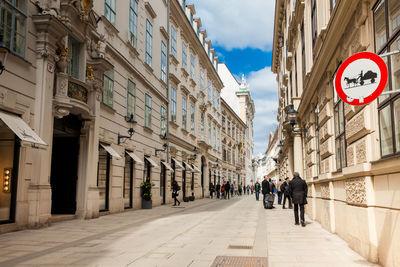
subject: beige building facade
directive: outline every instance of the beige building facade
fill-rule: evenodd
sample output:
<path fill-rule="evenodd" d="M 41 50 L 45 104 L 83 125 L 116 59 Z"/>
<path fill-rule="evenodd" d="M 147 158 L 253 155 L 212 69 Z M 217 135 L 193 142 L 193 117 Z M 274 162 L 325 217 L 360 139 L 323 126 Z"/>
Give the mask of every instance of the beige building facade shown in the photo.
<path fill-rule="evenodd" d="M 222 97 L 222 159 L 221 163 L 222 173 L 222 180 L 215 181 L 220 183 L 229 181 L 231 184 L 244 186 L 246 175 L 245 163 L 246 157 L 244 146 L 245 138 L 245 132 L 247 128 L 246 124 L 241 119 L 226 102 Z"/>
<path fill-rule="evenodd" d="M 336 95 L 333 85 L 336 70 L 345 59 L 358 52 L 367 51 L 382 55 L 389 69 L 389 78 L 385 91 L 393 91 L 399 88 L 399 67 L 398 62 L 400 55 L 400 5 L 399 1 L 384 0 L 354 1 L 311 0 L 297 1 L 286 1 L 276 0 L 272 70 L 277 74 L 279 93 L 278 119 L 279 123 L 279 139 L 283 145 L 279 160 L 279 170 L 282 175 L 292 177 L 294 171 L 299 172 L 309 185 L 307 212 L 311 218 L 321 223 L 324 227 L 347 241 L 352 248 L 372 262 L 378 262 L 385 266 L 400 266 L 399 248 L 400 226 L 398 219 L 400 212 L 399 126 L 400 102 L 399 93 L 384 94 L 371 103 L 363 106 L 352 106 L 345 103 Z M 288 115 L 294 111 L 298 112 L 296 120 L 291 122 Z M 394 52 L 386 56 L 385 52 Z"/>
<path fill-rule="evenodd" d="M 148 177 L 152 184 L 152 201 L 154 206 L 171 203 L 171 185 L 174 178 L 183 188 L 180 198 L 192 196 L 200 198 L 209 196 L 208 186 L 212 177 L 221 176 L 217 161 L 221 160 L 221 101 L 219 96 L 223 85 L 217 73 L 218 60 L 199 18 L 194 18 L 195 8 L 180 0 L 162 1 L 118 1 L 114 0 L 96 1 L 86 0 L 28 1 L 18 4 L 2 1 L 0 8 L 10 18 L 17 18 L 18 23 L 4 24 L 7 29 L 1 37 L 1 60 L 5 67 L 0 79 L 0 152 L 1 158 L 0 233 L 28 227 L 40 227 L 61 219 L 83 218 L 87 219 L 141 207 L 140 185 Z"/>

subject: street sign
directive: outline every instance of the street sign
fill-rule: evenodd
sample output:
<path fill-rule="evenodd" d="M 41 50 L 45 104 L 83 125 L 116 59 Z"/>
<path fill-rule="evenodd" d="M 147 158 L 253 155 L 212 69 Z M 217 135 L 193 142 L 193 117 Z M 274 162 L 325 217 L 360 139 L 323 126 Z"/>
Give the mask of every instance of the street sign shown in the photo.
<path fill-rule="evenodd" d="M 369 103 L 376 99 L 383 91 L 386 85 L 388 77 L 388 72 L 386 64 L 381 57 L 373 53 L 367 52 L 362 52 L 354 55 L 345 60 L 336 73 L 334 81 L 334 87 L 339 97 L 345 102 L 352 105 L 364 105 Z"/>

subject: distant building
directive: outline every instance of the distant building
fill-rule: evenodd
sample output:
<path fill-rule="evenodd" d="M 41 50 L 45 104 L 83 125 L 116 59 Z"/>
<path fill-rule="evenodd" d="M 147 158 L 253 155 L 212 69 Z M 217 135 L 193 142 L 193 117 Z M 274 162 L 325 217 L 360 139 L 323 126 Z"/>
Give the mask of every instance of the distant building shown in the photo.
<path fill-rule="evenodd" d="M 222 97 L 241 119 L 247 127 L 246 129 L 241 128 L 237 129 L 241 131 L 245 130 L 243 146 L 241 153 L 245 153 L 245 177 L 244 184 L 250 184 L 255 182 L 255 176 L 252 165 L 252 160 L 254 149 L 254 132 L 253 125 L 255 110 L 254 101 L 252 100 L 248 85 L 243 74 L 241 83 L 239 83 L 224 63 L 220 63 L 218 66 L 218 72 L 224 84 L 224 87 L 221 92 Z"/>

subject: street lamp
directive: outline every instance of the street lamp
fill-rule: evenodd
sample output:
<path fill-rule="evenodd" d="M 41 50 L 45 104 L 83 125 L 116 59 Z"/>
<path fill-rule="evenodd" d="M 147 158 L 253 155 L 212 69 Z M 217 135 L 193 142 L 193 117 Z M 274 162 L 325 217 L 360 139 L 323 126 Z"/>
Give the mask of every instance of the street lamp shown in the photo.
<path fill-rule="evenodd" d="M 292 104 L 290 104 L 290 108 L 287 113 L 288 115 L 288 119 L 291 126 L 292 132 L 295 133 L 305 133 L 308 131 L 305 129 L 294 129 L 295 125 L 297 124 L 296 121 L 298 113 L 294 108 L 294 105 Z"/>
<path fill-rule="evenodd" d="M 5 67 L 7 56 L 9 52 L 8 46 L 7 48 L 3 42 L 3 36 L 1 32 L 0 37 L 0 75 L 2 74 L 5 69 Z"/>

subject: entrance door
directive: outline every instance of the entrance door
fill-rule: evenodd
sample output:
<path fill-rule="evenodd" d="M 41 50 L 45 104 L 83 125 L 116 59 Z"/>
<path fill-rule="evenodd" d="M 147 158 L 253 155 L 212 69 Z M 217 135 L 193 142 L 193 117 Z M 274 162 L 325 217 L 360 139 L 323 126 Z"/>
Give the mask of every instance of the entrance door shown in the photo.
<path fill-rule="evenodd" d="M 182 172 L 182 191 L 183 197 L 186 197 L 186 165 L 184 162 L 183 165 L 184 168 Z"/>
<path fill-rule="evenodd" d="M 165 204 L 166 202 L 166 187 L 165 189 L 166 181 L 166 168 L 163 163 L 162 165 L 161 163 L 160 183 L 160 195 L 162 199 L 162 204 Z"/>
<path fill-rule="evenodd" d="M 126 155 L 125 158 L 124 179 L 123 192 L 124 204 L 124 208 L 129 209 L 127 208 L 132 208 L 133 200 L 133 161 L 131 157 Z"/>

